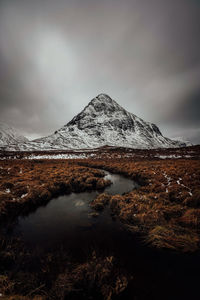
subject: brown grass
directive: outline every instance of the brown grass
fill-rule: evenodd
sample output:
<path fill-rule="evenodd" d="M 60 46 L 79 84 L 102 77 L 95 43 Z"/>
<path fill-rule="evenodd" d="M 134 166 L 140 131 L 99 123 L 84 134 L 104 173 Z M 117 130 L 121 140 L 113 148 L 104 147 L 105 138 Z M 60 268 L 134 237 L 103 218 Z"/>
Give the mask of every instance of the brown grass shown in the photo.
<path fill-rule="evenodd" d="M 112 212 L 127 226 L 133 225 L 134 230 L 144 233 L 148 242 L 153 241 L 152 235 L 156 226 L 160 226 L 163 228 L 170 226 L 170 232 L 174 229 L 174 236 L 179 239 L 175 226 L 178 226 L 185 230 L 190 230 L 192 237 L 195 233 L 195 239 L 190 243 L 191 247 L 173 247 L 178 249 L 194 251 L 199 248 L 199 229 L 200 217 L 199 213 L 200 201 L 200 160 L 177 159 L 132 161 L 128 159 L 93 160 L 89 159 L 85 160 L 64 161 L 60 160 L 29 161 L 25 160 L 8 160 L 0 161 L 0 173 L 1 177 L 0 190 L 0 220 L 28 211 L 32 208 L 40 205 L 61 194 L 66 194 L 72 192 L 81 192 L 96 189 L 100 190 L 111 183 L 103 179 L 103 172 L 94 168 L 100 168 L 129 177 L 140 183 L 141 187 L 123 196 L 117 195 L 110 197 L 104 194 L 100 194 L 91 204 L 93 208 L 101 210 L 109 202 Z M 163 239 L 160 237 L 161 243 L 159 244 L 161 248 Z M 175 238 L 170 242 L 173 244 Z M 167 245 L 163 243 L 165 249 Z"/>
<path fill-rule="evenodd" d="M 86 167 L 76 165 L 66 161 L 46 161 L 8 160 L 6 161 L 0 161 L 0 174 L 1 178 L 0 185 L 0 220 L 4 219 L 13 215 L 14 214 L 18 214 L 28 210 L 32 207 L 38 206 L 48 201 L 54 197 L 63 194 L 67 194 L 71 192 L 81 192 L 98 189 L 99 190 L 110 184 L 110 181 L 102 178 L 104 175 L 102 171 L 97 170 Z"/>
<path fill-rule="evenodd" d="M 97 161 L 88 160 L 79 162 L 82 165 L 104 169 L 114 173 L 119 173 L 132 179 L 140 183 L 141 187 L 125 195 L 116 195 L 111 197 L 109 203 L 112 211 L 128 228 L 145 234 L 145 238 L 148 243 L 159 248 L 167 248 L 179 251 L 196 251 L 200 246 L 200 230 L 199 226 L 200 222 L 200 160 L 179 159 L 153 160 L 132 161 L 125 159 Z M 160 227 L 159 234 L 155 234 Z"/>
<path fill-rule="evenodd" d="M 115 258 L 112 256 L 101 257 L 96 255 L 95 251 L 93 251 L 87 262 L 80 264 L 74 268 L 69 272 L 65 272 L 59 275 L 53 287 L 53 291 L 57 298 L 58 299 L 69 299 L 72 293 L 76 292 L 77 299 L 81 299 L 81 296 L 84 291 L 89 289 L 95 291 L 96 297 L 109 300 L 118 295 L 125 290 L 129 282 L 129 278 L 120 268 L 116 268 L 115 263 Z"/>
<path fill-rule="evenodd" d="M 103 180 L 103 172 L 94 168 L 100 168 L 132 178 L 140 184 L 140 188 L 124 195 L 117 195 L 111 196 L 104 193 L 100 194 L 91 204 L 94 209 L 101 210 L 108 204 L 112 212 L 130 231 L 140 233 L 149 246 L 168 249 L 179 252 L 190 252 L 198 250 L 200 246 L 200 159 L 168 159 L 164 160 L 144 158 L 144 152 L 142 158 L 123 158 L 123 151 L 121 150 L 113 156 L 113 159 L 79 160 L 74 161 L 54 160 L 50 161 L 6 160 L 0 161 L 0 219 L 4 220 L 27 211 L 48 201 L 53 197 L 72 192 L 81 192 L 96 189 L 101 190 L 111 182 Z M 48 253 L 37 258 L 38 270 L 30 272 L 29 268 L 32 263 L 32 254 L 24 248 L 22 241 L 18 240 L 10 240 L 1 234 L 0 241 L 0 292 L 5 296 L 1 298 L 11 300 L 18 299 L 22 300 L 68 299 L 75 297 L 80 298 L 84 295 L 94 295 L 99 299 L 112 299 L 119 296 L 126 288 L 131 278 L 116 262 L 116 258 L 112 255 L 97 255 L 95 251 L 89 253 L 87 259 L 74 263 L 66 252 Z"/>
<path fill-rule="evenodd" d="M 131 278 L 124 269 L 119 266 L 114 256 L 110 255 L 97 254 L 95 250 L 90 250 L 86 258 L 76 262 L 62 249 L 56 250 L 46 253 L 38 254 L 24 248 L 22 241 L 15 239 L 7 241 L 7 245 L 1 245 L 0 249 L 1 269 L 4 267 L 4 271 L 0 274 L 0 290 L 3 296 L 2 299 L 13 300 L 17 299 L 22 300 L 27 300 L 32 299 L 36 300 L 57 299 L 63 300 L 68 299 L 110 299 L 121 294 L 126 288 Z M 37 264 L 37 268 L 34 267 L 33 257 Z"/>
<path fill-rule="evenodd" d="M 90 206 L 94 209 L 98 211 L 99 210 L 103 210 L 106 204 L 107 205 L 109 203 L 111 196 L 109 194 L 105 193 L 103 193 L 99 194 L 91 203 Z"/>

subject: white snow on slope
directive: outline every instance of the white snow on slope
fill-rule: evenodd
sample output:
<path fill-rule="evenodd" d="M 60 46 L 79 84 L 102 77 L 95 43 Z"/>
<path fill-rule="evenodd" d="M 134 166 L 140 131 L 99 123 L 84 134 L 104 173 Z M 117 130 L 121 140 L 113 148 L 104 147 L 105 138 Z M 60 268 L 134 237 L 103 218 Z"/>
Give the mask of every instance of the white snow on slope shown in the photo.
<path fill-rule="evenodd" d="M 7 124 L 0 122 L 0 147 L 2 147 L 11 145 L 20 143 L 24 143 L 28 142 L 28 139 L 21 135 L 17 130 L 12 127 L 7 125 Z"/>
<path fill-rule="evenodd" d="M 110 146 L 125 147 L 145 149 L 158 148 L 178 147 L 185 146 L 185 143 L 168 139 L 162 135 L 159 129 L 155 124 L 147 122 L 127 111 L 114 100 L 105 94 L 100 94 L 89 102 L 82 112 L 77 115 L 68 123 L 51 135 L 34 141 L 9 145 L 6 150 L 21 150 L 25 151 L 38 150 L 78 149 L 95 148 L 107 145 Z"/>

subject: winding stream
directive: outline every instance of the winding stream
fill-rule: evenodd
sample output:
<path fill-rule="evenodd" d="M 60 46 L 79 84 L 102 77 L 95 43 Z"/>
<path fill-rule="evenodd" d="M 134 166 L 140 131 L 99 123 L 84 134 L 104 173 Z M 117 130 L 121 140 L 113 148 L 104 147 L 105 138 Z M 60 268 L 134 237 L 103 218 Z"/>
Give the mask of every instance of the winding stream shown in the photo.
<path fill-rule="evenodd" d="M 69 248 L 80 248 L 82 245 L 87 243 L 91 245 L 98 241 L 99 237 L 103 235 L 104 239 L 109 238 L 117 232 L 121 231 L 121 226 L 119 222 L 115 221 L 111 218 L 109 209 L 107 207 L 97 218 L 91 213 L 95 212 L 90 208 L 89 204 L 100 193 L 97 191 L 91 191 L 93 192 L 73 193 L 52 199 L 46 206 L 39 207 L 35 212 L 31 213 L 27 216 L 20 216 L 14 230 L 16 234 L 20 234 L 25 242 L 29 244 L 50 247 L 57 244 L 67 244 Z M 139 186 L 131 180 L 120 175 L 112 174 L 106 171 L 105 172 L 105 179 L 111 180 L 112 184 L 104 189 L 104 191 L 113 195 L 116 194 L 122 194 L 130 191 Z"/>
<path fill-rule="evenodd" d="M 120 264 L 133 275 L 134 280 L 123 299 L 135 299 L 135 295 L 139 295 L 137 299 L 155 299 L 152 295 L 156 293 L 156 299 L 197 299 L 192 297 L 198 292 L 199 276 L 197 276 L 199 269 L 200 254 L 189 255 L 158 250 L 150 248 L 145 245 L 135 236 L 126 230 L 123 225 L 118 220 L 111 217 L 111 213 L 108 206 L 96 217 L 92 215 L 93 211 L 88 204 L 99 194 L 96 190 L 91 192 L 77 193 L 73 193 L 53 199 L 45 206 L 41 206 L 27 216 L 19 216 L 15 225 L 9 234 L 19 235 L 27 246 L 33 248 L 33 253 L 37 246 L 40 251 L 45 251 L 62 246 L 73 255 L 74 259 L 79 259 L 81 255 L 85 256 L 93 249 L 99 249 L 100 253 L 109 254 L 114 254 Z M 138 187 L 138 184 L 129 179 L 122 176 L 105 172 L 105 179 L 109 179 L 114 183 L 103 191 L 112 194 L 122 194 Z M 136 282 L 138 293 L 135 289 L 134 282 Z M 140 282 L 144 283 L 140 288 Z"/>

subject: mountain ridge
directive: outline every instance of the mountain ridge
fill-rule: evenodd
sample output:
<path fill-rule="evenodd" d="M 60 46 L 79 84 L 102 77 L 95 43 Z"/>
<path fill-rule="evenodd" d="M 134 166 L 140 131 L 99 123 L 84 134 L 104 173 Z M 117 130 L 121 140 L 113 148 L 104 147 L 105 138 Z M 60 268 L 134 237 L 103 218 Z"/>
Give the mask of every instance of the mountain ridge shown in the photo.
<path fill-rule="evenodd" d="M 157 148 L 181 147 L 187 145 L 180 141 L 175 141 L 163 136 L 158 127 L 153 123 L 147 122 L 126 110 L 108 95 L 102 93 L 91 100 L 85 108 L 70 121 L 52 134 L 42 138 L 37 139 L 31 142 L 18 144 L 17 146 L 18 150 L 47 150 L 70 149 L 79 149 L 96 148 L 104 146 L 109 146 L 148 149 Z"/>
<path fill-rule="evenodd" d="M 14 128 L 6 123 L 0 122 L 0 147 L 2 147 L 10 144 L 21 143 L 28 142 L 28 139 L 19 133 L 19 131 Z"/>

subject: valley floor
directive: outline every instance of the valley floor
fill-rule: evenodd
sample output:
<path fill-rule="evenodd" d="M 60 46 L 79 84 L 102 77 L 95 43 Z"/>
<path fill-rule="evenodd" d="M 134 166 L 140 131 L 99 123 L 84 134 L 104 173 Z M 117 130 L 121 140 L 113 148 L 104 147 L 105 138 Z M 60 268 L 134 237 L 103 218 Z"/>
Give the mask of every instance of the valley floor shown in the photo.
<path fill-rule="evenodd" d="M 83 258 L 78 261 L 73 261 L 69 254 L 60 249 L 44 255 L 37 254 L 34 258 L 36 262 L 35 268 L 28 270 L 31 264 L 31 254 L 23 244 L 22 240 L 6 236 L 3 228 L 17 221 L 18 215 L 26 215 L 41 205 L 45 204 L 54 197 L 65 194 L 95 190 L 99 190 L 100 194 L 91 204 L 92 208 L 100 214 L 108 206 L 113 217 L 120 221 L 130 234 L 138 236 L 143 248 L 152 251 L 164 251 L 162 255 L 178 255 L 179 259 L 198 256 L 200 248 L 200 146 L 195 146 L 179 149 L 141 150 L 106 148 L 73 152 L 36 153 L 0 153 L 0 219 L 1 225 L 0 264 L 0 293 L 7 299 L 169 299 L 166 285 L 159 281 L 149 285 L 150 279 L 141 261 L 142 269 L 132 272 L 123 266 L 113 252 L 101 253 L 101 249 L 93 249 Z M 104 172 L 98 169 L 107 170 L 113 173 L 121 174 L 138 182 L 139 187 L 126 194 L 112 196 L 104 193 L 102 189 L 111 183 L 104 179 Z M 186 294 L 180 292 L 181 297 L 177 296 L 173 299 L 186 299 Z M 143 282 L 146 286 L 145 291 L 142 287 Z M 166 290 L 161 297 L 162 289 Z M 190 299 L 194 299 L 192 293 Z M 196 261 L 197 267 L 200 263 Z"/>

